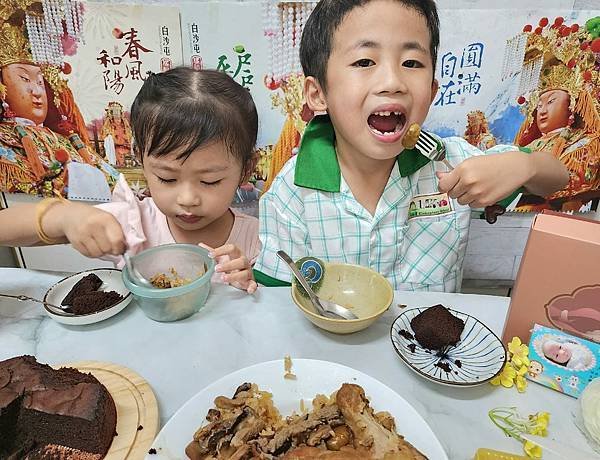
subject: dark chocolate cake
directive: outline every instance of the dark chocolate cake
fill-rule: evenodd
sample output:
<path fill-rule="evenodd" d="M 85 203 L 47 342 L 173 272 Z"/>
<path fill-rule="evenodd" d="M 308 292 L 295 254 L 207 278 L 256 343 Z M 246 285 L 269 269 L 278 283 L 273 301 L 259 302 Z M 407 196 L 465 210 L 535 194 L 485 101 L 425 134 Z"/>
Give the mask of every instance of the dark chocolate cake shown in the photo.
<path fill-rule="evenodd" d="M 70 311 L 79 315 L 92 313 L 101 311 L 119 302 L 123 299 L 123 296 L 114 291 L 93 291 L 75 297 L 72 306 L 70 307 Z"/>
<path fill-rule="evenodd" d="M 455 345 L 460 339 L 461 334 L 464 328 L 464 322 L 460 319 L 450 313 L 450 311 L 442 305 L 439 304 L 428 308 L 420 313 L 411 320 L 411 327 L 414 333 L 415 338 L 422 347 L 433 350 L 438 350 L 448 346 Z"/>
<path fill-rule="evenodd" d="M 95 274 L 91 273 L 78 281 L 63 300 L 61 304 L 63 306 L 72 306 L 73 302 L 76 297 L 93 291 L 97 291 L 103 283 L 101 279 Z"/>
<path fill-rule="evenodd" d="M 115 434 L 116 420 L 116 409 L 113 399 L 105 387 L 92 374 L 84 374 L 73 368 L 63 368 L 56 370 L 47 365 L 38 363 L 33 356 L 20 356 L 0 362 L 0 458 L 19 459 L 101 459 L 106 455 Z"/>
<path fill-rule="evenodd" d="M 103 283 L 101 279 L 95 274 L 91 273 L 77 282 L 62 301 L 61 305 L 68 307 L 68 311 L 75 314 L 80 315 L 88 314 L 101 311 L 121 301 L 124 297 L 115 291 L 98 291 Z"/>

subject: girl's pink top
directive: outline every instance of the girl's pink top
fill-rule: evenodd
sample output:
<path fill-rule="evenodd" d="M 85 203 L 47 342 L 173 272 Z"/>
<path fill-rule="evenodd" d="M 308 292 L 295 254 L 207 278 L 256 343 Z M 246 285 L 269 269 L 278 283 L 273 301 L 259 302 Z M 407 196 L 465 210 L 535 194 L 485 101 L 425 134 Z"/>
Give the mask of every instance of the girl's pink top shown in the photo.
<path fill-rule="evenodd" d="M 165 244 L 176 243 L 169 229 L 166 217 L 157 207 L 151 197 L 140 200 L 133 192 L 127 183 L 123 175 L 121 175 L 112 193 L 112 202 L 98 205 L 97 207 L 113 215 L 121 225 L 124 233 L 129 254 L 133 255 L 149 248 Z M 261 248 L 258 236 L 258 219 L 229 208 L 234 216 L 234 223 L 226 243 L 236 245 L 253 264 Z M 124 267 L 124 260 L 122 256 L 105 255 L 103 259 L 112 261 L 118 269 Z M 212 280 L 221 282 L 221 273 L 215 273 Z"/>

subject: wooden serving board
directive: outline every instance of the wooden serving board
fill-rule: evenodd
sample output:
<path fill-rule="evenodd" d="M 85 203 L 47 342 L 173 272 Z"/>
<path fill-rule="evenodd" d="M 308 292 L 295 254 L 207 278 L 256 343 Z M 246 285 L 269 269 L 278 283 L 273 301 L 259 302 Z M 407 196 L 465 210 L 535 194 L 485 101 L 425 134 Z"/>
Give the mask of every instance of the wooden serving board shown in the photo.
<path fill-rule="evenodd" d="M 117 422 L 116 431 L 118 435 L 114 439 L 104 460 L 137 460 L 145 457 L 157 433 L 159 421 L 158 408 L 155 396 L 149 384 L 140 376 L 128 368 L 107 362 L 91 361 L 80 361 L 82 362 L 69 363 L 62 366 L 75 368 L 82 372 L 94 375 L 109 391 L 115 403 L 117 412 Z"/>

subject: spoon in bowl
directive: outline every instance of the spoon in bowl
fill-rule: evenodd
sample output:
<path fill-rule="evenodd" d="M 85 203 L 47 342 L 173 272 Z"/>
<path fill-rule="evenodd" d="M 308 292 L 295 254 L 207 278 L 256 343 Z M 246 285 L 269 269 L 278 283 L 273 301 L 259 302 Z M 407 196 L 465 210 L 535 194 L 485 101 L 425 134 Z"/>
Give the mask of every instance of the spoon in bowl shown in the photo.
<path fill-rule="evenodd" d="M 69 307 L 65 307 L 56 305 L 39 299 L 24 295 L 18 295 L 0 294 L 0 297 L 12 298 L 21 301 L 32 301 L 44 304 L 46 306 L 55 314 L 63 316 L 76 316 L 76 314 L 69 311 Z"/>
<path fill-rule="evenodd" d="M 347 308 L 330 301 L 318 297 L 312 289 L 293 261 L 286 252 L 279 250 L 276 254 L 287 264 L 298 281 L 307 293 L 318 314 L 322 316 L 337 319 L 354 320 L 359 318 Z"/>
<path fill-rule="evenodd" d="M 149 288 L 154 288 L 151 282 L 144 277 L 134 265 L 129 255 L 126 253 L 123 255 L 128 271 L 133 283 L 139 286 Z"/>

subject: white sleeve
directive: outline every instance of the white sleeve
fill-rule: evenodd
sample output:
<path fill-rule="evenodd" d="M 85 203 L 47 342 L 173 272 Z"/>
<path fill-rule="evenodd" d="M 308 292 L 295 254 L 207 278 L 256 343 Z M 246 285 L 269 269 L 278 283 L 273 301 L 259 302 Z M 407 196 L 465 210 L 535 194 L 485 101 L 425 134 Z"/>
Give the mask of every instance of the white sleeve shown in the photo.
<path fill-rule="evenodd" d="M 293 170 L 286 176 L 292 179 L 291 185 L 281 173 L 274 181 L 269 191 L 262 196 L 259 202 L 259 235 L 262 247 L 254 267 L 256 272 L 257 281 L 267 285 L 276 285 L 268 282 L 270 278 L 285 282 L 290 282 L 292 275 L 289 269 L 281 259 L 276 254 L 278 250 L 284 250 L 294 261 L 310 254 L 310 240 L 307 227 L 303 219 L 303 203 L 300 197 L 298 187 L 293 184 Z"/>

